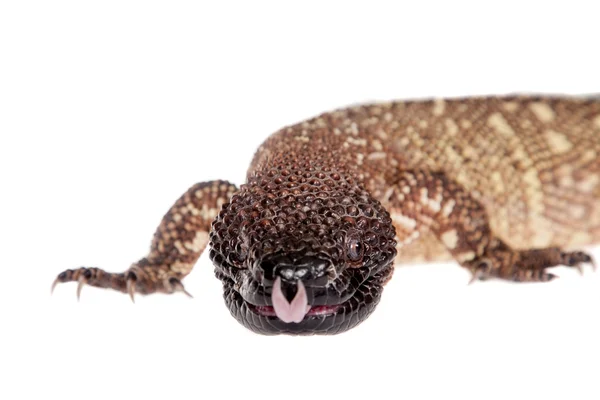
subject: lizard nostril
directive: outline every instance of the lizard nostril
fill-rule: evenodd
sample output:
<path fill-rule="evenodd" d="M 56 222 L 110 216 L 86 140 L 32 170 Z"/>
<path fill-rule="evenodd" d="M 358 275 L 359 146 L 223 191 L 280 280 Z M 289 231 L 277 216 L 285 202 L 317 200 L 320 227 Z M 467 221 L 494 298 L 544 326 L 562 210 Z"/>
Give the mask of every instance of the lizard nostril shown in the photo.
<path fill-rule="evenodd" d="M 315 256 L 307 256 L 303 254 L 287 254 L 269 257 L 259 263 L 259 269 L 264 281 L 267 285 L 272 284 L 277 277 L 281 277 L 282 283 L 296 284 L 294 283 L 301 279 L 306 286 L 322 286 L 326 284 L 328 277 L 328 270 L 331 265 L 331 261 Z"/>
<path fill-rule="evenodd" d="M 275 266 L 274 275 L 281 277 L 283 281 L 293 282 L 299 279 L 310 279 L 311 275 L 307 267 L 283 266 L 279 268 Z"/>

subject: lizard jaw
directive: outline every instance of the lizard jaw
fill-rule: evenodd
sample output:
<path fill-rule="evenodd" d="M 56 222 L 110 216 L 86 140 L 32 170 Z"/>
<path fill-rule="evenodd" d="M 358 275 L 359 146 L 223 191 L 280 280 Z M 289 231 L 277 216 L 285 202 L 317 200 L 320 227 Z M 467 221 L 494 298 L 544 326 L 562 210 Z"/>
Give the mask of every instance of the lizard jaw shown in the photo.
<path fill-rule="evenodd" d="M 339 309 L 340 305 L 319 306 L 311 306 L 307 301 L 307 296 L 306 289 L 301 280 L 297 281 L 298 289 L 294 297 L 290 303 L 286 298 L 281 288 L 281 278 L 275 280 L 271 298 L 273 306 L 256 306 L 252 307 L 257 314 L 264 316 L 271 317 L 275 316 L 285 323 L 299 323 L 307 316 L 314 316 L 329 315 L 334 313 Z"/>

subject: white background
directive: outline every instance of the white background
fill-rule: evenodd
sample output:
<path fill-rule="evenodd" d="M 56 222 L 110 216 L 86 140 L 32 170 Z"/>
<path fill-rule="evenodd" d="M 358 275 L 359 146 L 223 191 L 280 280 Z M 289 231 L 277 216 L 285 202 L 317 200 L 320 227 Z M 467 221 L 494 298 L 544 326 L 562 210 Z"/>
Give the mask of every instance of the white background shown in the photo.
<path fill-rule="evenodd" d="M 468 287 L 469 274 L 453 264 L 399 268 L 375 314 L 357 329 L 336 337 L 264 337 L 252 334 L 230 317 L 206 254 L 185 282 L 195 300 L 180 295 L 139 298 L 135 306 L 122 294 L 85 287 L 80 304 L 75 299 L 75 284 L 60 285 L 52 298 L 48 289 L 58 271 L 86 264 L 120 272 L 146 253 L 155 227 L 174 200 L 194 182 L 219 178 L 241 183 L 254 149 L 273 131 L 318 113 L 350 104 L 375 100 L 520 92 L 581 93 L 600 92 L 599 10 L 587 3 L 567 2 L 394 2 L 393 6 L 370 1 L 357 6 L 349 2 L 245 2 L 107 1 L 21 1 L 0 2 L 0 285 L 0 398 L 125 399 L 237 397 L 241 399 L 452 398 L 600 398 L 600 312 L 600 275 L 557 269 L 562 278 L 550 284 L 479 283 Z"/>

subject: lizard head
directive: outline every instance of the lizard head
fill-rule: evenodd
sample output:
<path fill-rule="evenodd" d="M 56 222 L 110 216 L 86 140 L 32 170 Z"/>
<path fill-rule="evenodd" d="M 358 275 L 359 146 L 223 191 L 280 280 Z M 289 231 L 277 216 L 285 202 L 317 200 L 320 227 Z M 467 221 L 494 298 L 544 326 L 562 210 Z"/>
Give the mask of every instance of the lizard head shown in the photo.
<path fill-rule="evenodd" d="M 307 161 L 306 165 L 271 170 L 257 173 L 225 204 L 212 226 L 210 237 L 210 257 L 214 264 L 216 275 L 223 283 L 225 301 L 232 315 L 247 328 L 262 334 L 336 334 L 352 328 L 367 318 L 379 302 L 384 285 L 391 276 L 396 252 L 395 232 L 388 212 L 351 178 L 345 177 L 331 169 L 314 167 Z"/>

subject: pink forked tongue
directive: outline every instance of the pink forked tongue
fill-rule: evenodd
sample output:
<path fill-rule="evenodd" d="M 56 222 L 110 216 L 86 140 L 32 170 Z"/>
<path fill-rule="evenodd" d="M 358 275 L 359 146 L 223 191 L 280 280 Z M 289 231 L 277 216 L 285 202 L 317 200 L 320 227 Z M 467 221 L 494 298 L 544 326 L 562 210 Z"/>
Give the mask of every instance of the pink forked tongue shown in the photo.
<path fill-rule="evenodd" d="M 286 323 L 294 322 L 297 323 L 301 322 L 311 308 L 311 307 L 308 303 L 306 290 L 301 280 L 297 280 L 297 292 L 291 303 L 288 302 L 281 289 L 281 280 L 278 276 L 274 283 L 272 294 L 272 300 L 274 312 L 279 319 Z"/>

